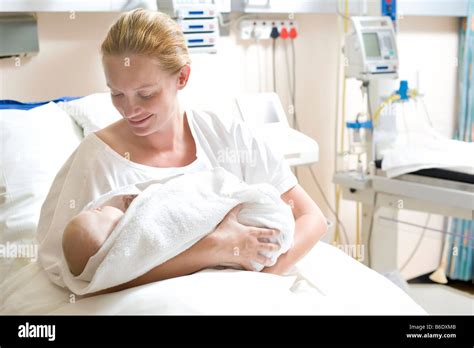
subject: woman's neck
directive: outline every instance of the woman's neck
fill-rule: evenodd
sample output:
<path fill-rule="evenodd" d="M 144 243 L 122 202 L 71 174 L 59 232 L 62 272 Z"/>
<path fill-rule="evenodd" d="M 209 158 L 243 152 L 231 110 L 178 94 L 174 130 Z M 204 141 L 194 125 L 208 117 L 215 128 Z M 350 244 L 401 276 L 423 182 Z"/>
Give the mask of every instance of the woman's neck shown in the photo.
<path fill-rule="evenodd" d="M 173 152 L 181 147 L 185 144 L 186 135 L 188 131 L 188 127 L 185 116 L 184 110 L 178 105 L 177 105 L 170 118 L 163 128 L 147 136 L 136 136 L 136 143 L 140 145 L 140 148 L 155 152 L 165 153 L 168 152 Z"/>

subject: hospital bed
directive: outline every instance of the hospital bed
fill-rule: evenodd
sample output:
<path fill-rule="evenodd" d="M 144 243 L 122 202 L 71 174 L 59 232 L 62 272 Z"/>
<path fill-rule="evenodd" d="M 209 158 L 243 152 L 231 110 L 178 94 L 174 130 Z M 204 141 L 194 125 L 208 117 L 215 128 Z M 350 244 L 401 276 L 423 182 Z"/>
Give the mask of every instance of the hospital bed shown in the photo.
<path fill-rule="evenodd" d="M 35 233 L 41 205 L 58 170 L 86 134 L 105 126 L 119 117 L 105 92 L 73 100 L 60 100 L 42 105 L 27 105 L 3 101 L 3 107 L 0 111 L 1 149 L 2 157 L 0 163 L 0 237 L 2 257 L 0 257 L 0 314 L 300 314 L 323 315 L 414 315 L 427 314 L 407 294 L 386 278 L 353 259 L 338 249 L 321 241 L 284 277 L 254 272 L 209 269 L 187 276 L 157 282 L 115 293 L 87 298 L 81 298 L 51 283 L 37 261 L 37 255 L 14 255 L 10 252 L 20 246 L 35 245 Z"/>
<path fill-rule="evenodd" d="M 387 177 L 386 172 L 381 169 L 381 160 L 377 160 L 374 175 L 368 175 L 361 179 L 359 173 L 351 172 L 339 172 L 334 175 L 333 182 L 341 186 L 344 199 L 362 203 L 362 229 L 361 238 L 367 257 L 362 261 L 370 266 L 371 238 L 373 233 L 375 216 L 380 208 L 385 207 L 395 209 L 406 209 L 460 218 L 469 220 L 474 218 L 474 175 L 462 172 L 440 168 L 423 169 L 391 178 Z M 384 244 L 379 246 L 384 249 L 384 259 L 373 267 L 379 271 L 387 271 L 398 269 L 397 260 L 397 239 L 395 234 L 386 234 Z"/>

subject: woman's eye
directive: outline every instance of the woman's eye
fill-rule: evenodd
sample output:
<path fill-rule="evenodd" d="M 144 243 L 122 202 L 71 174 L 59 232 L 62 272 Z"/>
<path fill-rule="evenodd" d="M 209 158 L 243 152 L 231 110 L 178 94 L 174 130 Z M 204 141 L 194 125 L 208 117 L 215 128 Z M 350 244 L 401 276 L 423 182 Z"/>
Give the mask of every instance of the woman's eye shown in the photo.
<path fill-rule="evenodd" d="M 112 97 L 118 97 L 122 95 L 123 94 L 120 93 L 116 94 L 111 94 Z"/>
<path fill-rule="evenodd" d="M 149 94 L 147 95 L 138 95 L 143 99 L 147 99 L 152 97 L 153 95 L 154 94 Z"/>

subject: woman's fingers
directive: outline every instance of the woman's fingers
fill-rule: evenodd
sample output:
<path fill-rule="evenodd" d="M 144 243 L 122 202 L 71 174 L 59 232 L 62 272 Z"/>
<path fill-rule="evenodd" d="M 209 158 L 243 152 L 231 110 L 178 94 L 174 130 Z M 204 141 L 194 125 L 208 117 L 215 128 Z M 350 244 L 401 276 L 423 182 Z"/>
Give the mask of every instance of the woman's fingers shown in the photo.
<path fill-rule="evenodd" d="M 254 271 L 252 264 L 252 260 L 257 262 L 266 267 L 272 265 L 272 260 L 261 254 L 267 254 L 280 250 L 280 245 L 274 241 L 279 237 L 280 231 L 273 229 L 242 225 L 238 220 L 237 216 L 243 205 L 239 204 L 229 211 L 225 218 L 221 222 L 213 232 L 217 239 L 223 246 L 219 248 L 221 255 L 217 258 L 220 258 L 222 263 L 232 262 L 240 264 L 244 269 Z M 227 251 L 233 250 L 231 254 Z"/>
<path fill-rule="evenodd" d="M 257 255 L 256 261 L 262 265 L 266 267 L 271 266 L 272 262 L 273 261 L 269 258 L 262 255 Z"/>
<path fill-rule="evenodd" d="M 255 271 L 255 270 L 250 262 L 244 262 L 240 265 L 245 269 L 243 270 L 250 271 Z"/>
<path fill-rule="evenodd" d="M 258 247 L 259 249 L 259 251 L 274 252 L 280 250 L 280 246 L 279 244 L 271 243 L 263 242 L 265 243 L 259 243 Z"/>
<path fill-rule="evenodd" d="M 254 228 L 251 232 L 251 234 L 258 239 L 265 238 L 274 238 L 279 236 L 280 235 L 280 231 L 271 229 L 259 228 Z"/>

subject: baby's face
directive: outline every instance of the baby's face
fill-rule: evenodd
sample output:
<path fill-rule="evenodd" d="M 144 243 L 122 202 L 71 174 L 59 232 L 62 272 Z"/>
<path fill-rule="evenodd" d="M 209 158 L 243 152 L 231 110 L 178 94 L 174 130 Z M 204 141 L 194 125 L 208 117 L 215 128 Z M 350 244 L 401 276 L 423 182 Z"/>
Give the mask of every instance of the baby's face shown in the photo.
<path fill-rule="evenodd" d="M 93 256 L 100 248 L 114 229 L 124 214 L 120 209 L 110 206 L 106 206 L 95 209 L 84 211 L 75 216 L 68 224 L 65 229 L 63 237 L 63 249 L 65 258 L 72 273 L 77 276 L 83 271 L 89 258 Z"/>
<path fill-rule="evenodd" d="M 78 222 L 85 228 L 89 230 L 94 231 L 100 239 L 106 238 L 112 231 L 116 226 L 125 213 L 121 210 L 112 206 L 103 206 L 91 210 L 87 210 L 82 212 L 75 217 L 76 222 Z"/>

